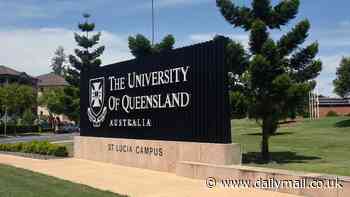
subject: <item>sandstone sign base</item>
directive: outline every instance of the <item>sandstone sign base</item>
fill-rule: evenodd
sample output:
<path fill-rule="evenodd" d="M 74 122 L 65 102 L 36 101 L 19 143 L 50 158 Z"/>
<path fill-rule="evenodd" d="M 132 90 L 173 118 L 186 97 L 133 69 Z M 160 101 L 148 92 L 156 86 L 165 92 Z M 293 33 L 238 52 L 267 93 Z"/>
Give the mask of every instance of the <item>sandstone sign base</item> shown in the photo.
<path fill-rule="evenodd" d="M 133 167 L 141 168 L 174 173 L 185 175 L 183 174 L 187 172 L 182 172 L 180 169 L 189 170 L 183 167 L 184 162 L 196 162 L 217 165 L 226 165 L 241 164 L 241 157 L 240 146 L 237 144 L 224 144 L 202 143 L 187 142 L 167 141 L 139 140 L 132 139 L 110 138 L 85 137 L 81 136 L 76 136 L 74 139 L 74 156 L 77 158 L 128 166 Z"/>

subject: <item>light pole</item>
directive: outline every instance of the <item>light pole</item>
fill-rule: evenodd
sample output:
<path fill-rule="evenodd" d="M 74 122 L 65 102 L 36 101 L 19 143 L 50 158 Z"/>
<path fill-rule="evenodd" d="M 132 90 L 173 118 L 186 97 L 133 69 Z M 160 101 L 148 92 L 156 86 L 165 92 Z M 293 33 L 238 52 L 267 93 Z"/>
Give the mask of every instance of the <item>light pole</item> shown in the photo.
<path fill-rule="evenodd" d="M 6 138 L 7 132 L 7 122 L 8 114 L 7 103 L 5 106 L 5 115 L 4 130 L 4 135 Z M 9 82 L 7 77 L 6 79 L 5 84 L 5 86 L 8 86 Z"/>
<path fill-rule="evenodd" d="M 152 45 L 154 45 L 155 31 L 155 24 L 154 9 L 154 0 L 152 0 Z"/>

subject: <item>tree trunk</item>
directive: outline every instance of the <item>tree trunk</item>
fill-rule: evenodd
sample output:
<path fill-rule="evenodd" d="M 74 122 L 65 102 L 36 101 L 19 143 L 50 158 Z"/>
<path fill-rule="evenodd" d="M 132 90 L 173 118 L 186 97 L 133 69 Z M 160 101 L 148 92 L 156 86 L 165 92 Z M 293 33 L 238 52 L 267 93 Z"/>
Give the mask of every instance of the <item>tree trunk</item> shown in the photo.
<path fill-rule="evenodd" d="M 271 118 L 264 118 L 263 121 L 262 136 L 262 140 L 261 149 L 262 159 L 264 162 L 268 162 L 270 161 L 269 144 L 269 140 L 270 134 L 272 127 L 272 122 Z"/>
<path fill-rule="evenodd" d="M 262 139 L 261 152 L 263 161 L 266 162 L 270 161 L 269 145 L 269 136 L 263 133 Z"/>

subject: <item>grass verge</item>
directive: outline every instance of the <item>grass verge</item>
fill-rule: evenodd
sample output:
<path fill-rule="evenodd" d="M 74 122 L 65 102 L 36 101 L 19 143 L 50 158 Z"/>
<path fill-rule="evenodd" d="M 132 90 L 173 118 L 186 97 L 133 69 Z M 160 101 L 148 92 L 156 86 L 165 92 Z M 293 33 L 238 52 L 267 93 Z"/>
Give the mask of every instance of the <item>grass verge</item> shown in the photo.
<path fill-rule="evenodd" d="M 273 162 L 266 164 L 261 164 L 259 160 L 261 139 L 261 130 L 259 126 L 255 121 L 247 120 L 232 120 L 232 127 L 233 141 L 242 145 L 243 161 L 245 165 L 292 170 L 341 175 L 350 176 L 350 117 L 332 117 L 313 121 L 305 120 L 302 122 L 284 125 L 277 131 L 277 135 L 270 138 L 270 151 L 272 156 Z"/>
<path fill-rule="evenodd" d="M 9 166 L 5 165 L 0 165 L 0 196 L 3 197 L 48 197 L 68 197 L 66 196 L 82 197 L 126 197 L 121 195 L 115 194 L 111 192 L 98 190 L 91 187 L 66 181 L 52 177 L 22 169 Z"/>

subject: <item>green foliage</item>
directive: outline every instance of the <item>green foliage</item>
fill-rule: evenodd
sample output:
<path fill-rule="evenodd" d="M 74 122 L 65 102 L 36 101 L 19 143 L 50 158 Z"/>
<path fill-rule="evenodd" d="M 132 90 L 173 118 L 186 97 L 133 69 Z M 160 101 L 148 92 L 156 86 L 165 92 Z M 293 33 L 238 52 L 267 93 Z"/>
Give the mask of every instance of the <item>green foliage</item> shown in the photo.
<path fill-rule="evenodd" d="M 230 95 L 231 116 L 231 118 L 237 119 L 246 118 L 248 113 L 248 103 L 246 98 L 243 93 L 242 93 L 239 91 L 231 91 L 229 95 Z"/>
<path fill-rule="evenodd" d="M 52 144 L 46 141 L 32 141 L 32 142 L 9 144 L 0 144 L 0 151 L 15 152 L 31 153 L 45 155 L 50 155 L 60 157 L 67 157 L 68 155 L 68 151 L 66 147 L 60 145 Z"/>
<path fill-rule="evenodd" d="M 262 130 L 262 143 L 261 150 L 263 158 L 267 161 L 270 159 L 268 141 L 270 136 L 275 134 L 278 127 L 278 122 L 288 116 L 295 117 L 298 111 L 302 111 L 307 103 L 306 99 L 308 93 L 315 85 L 314 78 L 318 76 L 322 68 L 322 64 L 319 60 L 315 60 L 318 50 L 318 43 L 313 43 L 305 48 L 298 48 L 306 39 L 311 25 L 307 19 L 300 22 L 289 32 L 282 36 L 279 40 L 275 41 L 270 37 L 270 31 L 275 29 L 279 30 L 282 26 L 287 24 L 290 20 L 295 18 L 300 4 L 299 0 L 282 1 L 273 7 L 270 0 L 253 0 L 251 7 L 238 7 L 230 0 L 216 0 L 217 4 L 222 14 L 227 21 L 235 27 L 241 27 L 246 31 L 250 32 L 249 45 L 250 52 L 247 61 L 248 66 L 244 66 L 245 70 L 240 77 L 240 84 L 241 91 L 249 104 L 249 116 L 261 122 Z"/>
<path fill-rule="evenodd" d="M 60 88 L 56 88 L 58 89 L 47 90 L 49 91 L 44 91 L 42 94 L 38 99 L 38 103 L 42 106 L 46 106 L 49 110 L 51 112 L 57 114 L 62 114 L 65 112 L 63 102 L 64 93 L 64 89 Z"/>
<path fill-rule="evenodd" d="M 63 89 L 64 93 L 62 97 L 60 97 L 60 102 L 62 105 L 62 112 L 70 119 L 78 123 L 80 119 L 80 89 L 72 86 L 73 87 L 67 87 Z"/>
<path fill-rule="evenodd" d="M 80 89 L 77 87 L 71 86 L 69 86 L 64 88 L 60 88 L 44 92 L 39 99 L 40 106 L 41 105 L 46 106 L 49 110 L 51 112 L 57 114 L 62 114 L 66 115 L 69 119 L 75 121 L 75 122 L 79 122 L 80 116 Z"/>
<path fill-rule="evenodd" d="M 230 83 L 231 89 L 235 89 L 239 88 L 239 83 L 241 83 L 242 78 L 239 78 L 246 70 L 249 65 L 249 55 L 245 52 L 244 48 L 241 43 L 240 43 L 228 38 L 226 38 L 227 44 L 226 42 L 225 53 L 225 63 L 228 69 L 231 76 L 230 79 Z M 223 38 L 223 36 L 216 35 L 213 40 L 217 40 Z"/>
<path fill-rule="evenodd" d="M 94 48 L 100 41 L 101 33 L 95 34 L 89 37 L 90 32 L 94 31 L 95 27 L 95 23 L 90 23 L 88 20 L 90 16 L 89 14 L 83 14 L 84 19 L 85 17 L 85 22 L 79 24 L 78 27 L 85 35 L 81 35 L 77 33 L 74 34 L 75 40 L 78 46 L 83 49 L 75 49 L 75 56 L 70 54 L 69 61 L 73 68 L 68 68 L 67 70 L 66 79 L 72 86 L 79 87 L 80 83 L 80 72 L 84 69 L 88 69 L 93 67 L 97 67 L 101 65 L 101 61 L 99 58 L 103 53 L 106 47 L 102 46 Z"/>
<path fill-rule="evenodd" d="M 131 52 L 136 58 L 140 58 L 153 54 L 155 54 L 173 49 L 175 42 L 175 38 L 171 35 L 169 35 L 165 36 L 161 42 L 154 45 L 151 44 L 150 40 L 141 34 L 137 34 L 135 37 L 131 36 L 129 38 L 129 48 Z"/>
<path fill-rule="evenodd" d="M 90 32 L 94 31 L 95 27 L 95 23 L 90 23 L 88 20 L 90 16 L 89 14 L 84 14 L 85 22 L 79 24 L 78 27 L 82 32 L 82 35 L 75 32 L 75 40 L 77 44 L 81 49 L 75 49 L 75 56 L 71 55 L 69 56 L 69 60 L 72 67 L 68 68 L 65 77 L 66 81 L 72 86 L 68 87 L 65 87 L 63 91 L 58 93 L 54 95 L 51 92 L 51 98 L 46 103 L 49 109 L 51 108 L 53 112 L 66 115 L 70 119 L 79 122 L 80 116 L 80 74 L 83 70 L 87 70 L 91 68 L 95 68 L 100 66 L 102 62 L 99 58 L 103 53 L 105 49 L 105 46 L 95 47 L 100 42 L 101 33 L 99 33 L 89 36 Z"/>
<path fill-rule="evenodd" d="M 342 97 L 349 95 L 350 91 L 350 58 L 346 58 L 344 57 L 341 61 L 340 65 L 337 69 L 336 75 L 337 75 L 336 79 L 333 82 L 335 88 L 334 90 L 336 94 Z"/>
<path fill-rule="evenodd" d="M 326 117 L 335 117 L 339 116 L 337 113 L 337 112 L 330 110 L 332 111 L 329 111 L 326 115 Z"/>
<path fill-rule="evenodd" d="M 23 119 L 23 124 L 26 125 L 28 125 L 29 126 L 34 124 L 34 119 L 35 121 L 36 117 L 33 113 L 31 109 L 26 109 L 23 114 L 22 121 Z"/>
<path fill-rule="evenodd" d="M 27 109 L 31 109 L 34 105 L 36 101 L 36 97 L 35 92 L 33 88 L 29 86 L 16 84 L 8 84 L 10 85 L 1 86 L 0 89 L 0 108 L 2 109 L 7 108 L 9 114 L 15 114 L 19 116 Z"/>
<path fill-rule="evenodd" d="M 53 70 L 55 74 L 62 76 L 64 76 L 65 70 L 67 66 L 68 65 L 64 65 L 67 63 L 67 56 L 64 52 L 64 48 L 61 46 L 59 46 L 56 50 L 54 54 L 55 55 L 51 60 L 51 64 L 50 66 Z"/>

